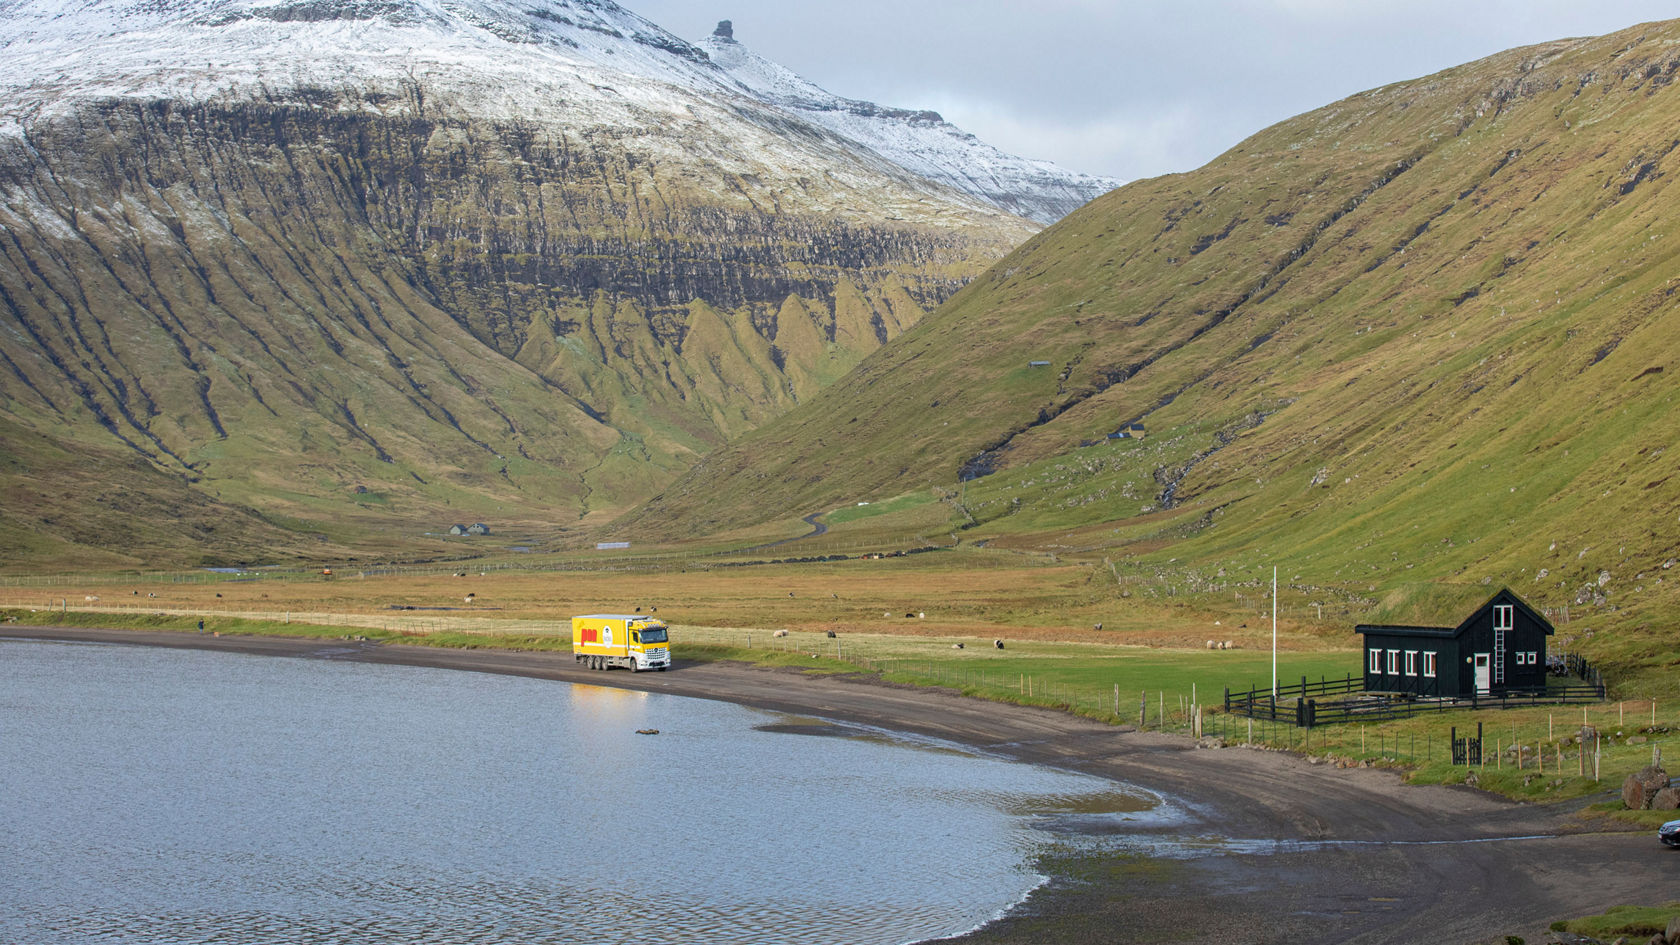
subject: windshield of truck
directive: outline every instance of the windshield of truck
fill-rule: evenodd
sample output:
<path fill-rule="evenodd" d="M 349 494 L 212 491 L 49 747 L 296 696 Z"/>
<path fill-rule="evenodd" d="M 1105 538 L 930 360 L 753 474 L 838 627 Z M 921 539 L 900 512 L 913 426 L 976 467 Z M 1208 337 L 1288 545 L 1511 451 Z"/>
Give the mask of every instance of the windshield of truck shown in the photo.
<path fill-rule="evenodd" d="M 640 632 L 641 642 L 644 644 L 655 644 L 668 642 L 668 633 L 666 628 L 662 627 L 643 628 Z"/>

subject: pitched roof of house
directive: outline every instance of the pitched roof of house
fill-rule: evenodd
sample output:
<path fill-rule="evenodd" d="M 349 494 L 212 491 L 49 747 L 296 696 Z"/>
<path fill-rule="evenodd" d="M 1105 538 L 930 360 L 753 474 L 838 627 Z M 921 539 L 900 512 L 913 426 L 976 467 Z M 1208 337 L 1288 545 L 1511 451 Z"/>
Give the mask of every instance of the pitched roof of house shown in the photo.
<path fill-rule="evenodd" d="M 1509 603 L 1524 613 L 1544 630 L 1545 635 L 1554 634 L 1554 627 L 1547 618 L 1508 588 L 1502 588 L 1457 625 L 1453 627 L 1374 624 L 1357 625 L 1355 631 L 1359 633 L 1399 633 L 1412 636 L 1457 637 L 1484 620 L 1493 606 L 1500 603 Z"/>

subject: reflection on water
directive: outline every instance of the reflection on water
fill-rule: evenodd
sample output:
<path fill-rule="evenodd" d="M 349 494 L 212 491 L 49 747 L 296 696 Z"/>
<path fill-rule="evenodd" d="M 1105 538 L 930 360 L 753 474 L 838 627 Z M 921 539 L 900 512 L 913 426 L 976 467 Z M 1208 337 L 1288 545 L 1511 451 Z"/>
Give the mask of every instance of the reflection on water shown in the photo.
<path fill-rule="evenodd" d="M 703 700 L 480 674 L 120 647 L 0 641 L 6 684 L 0 696 L 0 850 L 0 941 L 153 943 L 574 942 L 900 942 L 971 929 L 1014 903 L 1037 882 L 1029 865 L 1055 820 L 1134 810 L 1143 805 L 1104 782 L 1004 762 L 819 720 L 786 718 Z M 847 737 L 799 737 L 834 727 Z"/>

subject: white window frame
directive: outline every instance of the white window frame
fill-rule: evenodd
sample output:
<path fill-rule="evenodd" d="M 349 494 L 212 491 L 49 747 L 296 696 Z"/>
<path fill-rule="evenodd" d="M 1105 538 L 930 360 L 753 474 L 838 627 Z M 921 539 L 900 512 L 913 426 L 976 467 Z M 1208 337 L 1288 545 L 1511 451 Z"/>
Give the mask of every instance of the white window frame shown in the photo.
<path fill-rule="evenodd" d="M 1386 652 L 1386 675 L 1395 676 L 1399 676 L 1399 655 L 1401 651 L 1398 649 L 1388 649 Z"/>
<path fill-rule="evenodd" d="M 1407 650 L 1405 653 L 1405 675 L 1408 677 L 1415 677 L 1418 675 L 1417 670 L 1417 663 L 1418 651 L 1414 650 Z"/>
<path fill-rule="evenodd" d="M 1437 675 L 1437 653 L 1434 651 L 1424 651 L 1423 656 L 1423 676 L 1426 678 L 1435 678 Z"/>
<path fill-rule="evenodd" d="M 1378 675 L 1382 673 L 1382 651 L 1379 647 L 1370 649 L 1369 670 L 1371 674 Z"/>
<path fill-rule="evenodd" d="M 1494 606 L 1493 617 L 1493 629 L 1498 630 L 1514 630 L 1514 605 L 1508 604 L 1502 604 Z"/>

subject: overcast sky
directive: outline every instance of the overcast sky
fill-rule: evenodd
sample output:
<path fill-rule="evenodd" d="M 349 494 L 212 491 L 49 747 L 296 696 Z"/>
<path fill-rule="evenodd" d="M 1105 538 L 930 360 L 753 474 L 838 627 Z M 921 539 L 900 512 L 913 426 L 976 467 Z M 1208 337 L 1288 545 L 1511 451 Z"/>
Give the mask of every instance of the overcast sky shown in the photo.
<path fill-rule="evenodd" d="M 711 33 L 719 19 L 732 19 L 736 39 L 838 95 L 902 107 L 929 108 L 1006 152 L 1054 161 L 1073 170 L 1130 179 L 1193 169 L 1270 124 L 1363 90 L 1424 75 L 1517 46 L 1566 37 L 1597 35 L 1680 14 L 1680 5 L 1652 0 L 1033 0 L 712 0 L 619 0 L 631 10 L 691 42 Z"/>

